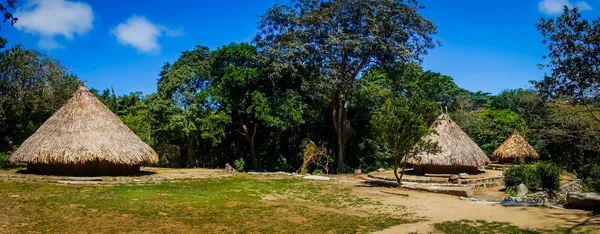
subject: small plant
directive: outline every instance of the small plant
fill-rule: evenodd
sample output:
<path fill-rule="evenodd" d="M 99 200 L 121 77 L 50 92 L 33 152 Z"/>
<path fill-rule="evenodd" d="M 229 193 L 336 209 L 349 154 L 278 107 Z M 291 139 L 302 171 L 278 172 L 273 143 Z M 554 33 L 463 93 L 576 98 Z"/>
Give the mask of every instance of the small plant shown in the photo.
<path fill-rule="evenodd" d="M 325 145 L 318 146 L 312 141 L 307 139 L 303 142 L 305 147 L 303 155 L 303 164 L 299 170 L 298 168 L 297 173 L 302 174 L 307 173 L 308 168 L 311 164 L 319 167 L 318 171 L 329 175 L 329 163 L 334 160 L 327 154 L 327 149 Z"/>
<path fill-rule="evenodd" d="M 513 197 L 517 196 L 517 192 L 514 189 L 510 188 L 506 188 L 505 192 L 508 196 Z"/>
<path fill-rule="evenodd" d="M 0 169 L 6 169 L 10 167 L 11 165 L 8 155 L 9 154 L 4 153 L 0 153 Z"/>
<path fill-rule="evenodd" d="M 234 163 L 235 169 L 239 172 L 243 172 L 245 167 L 245 162 L 243 158 L 240 158 L 234 161 Z"/>
<path fill-rule="evenodd" d="M 314 171 L 313 169 L 312 175 L 318 175 L 322 173 L 320 169 L 315 169 Z"/>

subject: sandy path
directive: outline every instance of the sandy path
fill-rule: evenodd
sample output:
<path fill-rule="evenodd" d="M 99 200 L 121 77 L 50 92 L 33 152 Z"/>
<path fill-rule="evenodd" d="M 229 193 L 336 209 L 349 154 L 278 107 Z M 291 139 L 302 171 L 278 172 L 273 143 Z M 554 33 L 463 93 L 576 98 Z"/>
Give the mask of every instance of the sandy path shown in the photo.
<path fill-rule="evenodd" d="M 368 196 L 385 204 L 398 204 L 407 207 L 407 212 L 413 212 L 418 216 L 428 220 L 410 224 L 395 226 L 377 233 L 436 233 L 433 224 L 448 221 L 455 221 L 464 219 L 473 220 L 479 220 L 505 222 L 509 222 L 522 228 L 536 228 L 553 229 L 557 227 L 571 227 L 582 224 L 589 225 L 600 225 L 600 218 L 599 216 L 591 217 L 590 212 L 574 210 L 566 210 L 536 207 L 509 207 L 501 205 L 479 204 L 464 200 L 461 200 L 454 196 L 414 191 L 405 189 L 393 188 L 355 187 L 355 190 L 360 194 Z M 408 197 L 401 196 L 380 192 L 382 191 L 408 194 Z"/>

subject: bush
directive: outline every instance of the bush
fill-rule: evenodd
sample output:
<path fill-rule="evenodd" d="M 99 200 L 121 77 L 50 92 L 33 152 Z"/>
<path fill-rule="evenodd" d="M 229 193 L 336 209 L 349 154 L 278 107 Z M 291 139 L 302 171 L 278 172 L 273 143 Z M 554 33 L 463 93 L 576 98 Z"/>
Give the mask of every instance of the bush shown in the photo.
<path fill-rule="evenodd" d="M 537 175 L 534 166 L 530 165 L 516 165 L 508 168 L 504 173 L 504 177 L 505 185 L 507 189 L 511 189 L 516 191 L 517 186 L 522 183 L 527 186 L 528 189 L 534 191 L 539 189 L 541 185 L 540 180 Z"/>
<path fill-rule="evenodd" d="M 600 192 L 600 164 L 596 164 L 592 163 L 591 164 L 587 164 L 583 166 L 579 174 L 579 176 L 583 181 L 584 189 L 587 191 L 593 191 Z"/>
<path fill-rule="evenodd" d="M 557 166 L 551 163 L 542 162 L 538 162 L 533 165 L 540 180 L 541 188 L 549 190 L 557 190 L 560 186 L 560 175 L 561 169 Z"/>
<path fill-rule="evenodd" d="M 9 160 L 8 154 L 4 153 L 0 153 L 0 169 L 6 169 L 10 167 L 11 165 L 10 161 Z"/>
<path fill-rule="evenodd" d="M 528 190 L 535 191 L 540 189 L 553 190 L 560 188 L 560 175 L 561 169 L 554 164 L 542 162 L 537 163 L 528 165 L 518 165 L 508 168 L 504 173 L 504 180 L 507 189 L 515 190 L 518 185 L 522 183 L 527 186 Z"/>
<path fill-rule="evenodd" d="M 234 163 L 235 169 L 239 172 L 243 172 L 245 167 L 245 162 L 243 158 L 240 158 L 234 161 Z"/>

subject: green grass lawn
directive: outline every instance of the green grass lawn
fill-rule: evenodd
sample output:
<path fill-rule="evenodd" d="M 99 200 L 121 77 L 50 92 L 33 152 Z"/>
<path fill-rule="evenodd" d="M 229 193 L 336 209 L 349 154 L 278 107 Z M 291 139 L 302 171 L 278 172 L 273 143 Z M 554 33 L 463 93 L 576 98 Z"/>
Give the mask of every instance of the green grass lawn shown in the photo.
<path fill-rule="evenodd" d="M 384 205 L 370 199 L 355 195 L 345 186 L 333 183 L 318 182 L 286 177 L 253 177 L 245 175 L 239 175 L 227 178 L 176 182 L 146 185 L 96 186 L 72 186 L 44 183 L 16 182 L 0 182 L 0 232 L 17 233 L 35 232 L 48 233 L 120 233 L 124 232 L 149 233 L 224 233 L 362 233 L 384 229 L 391 226 L 417 221 L 404 214 L 402 207 Z"/>

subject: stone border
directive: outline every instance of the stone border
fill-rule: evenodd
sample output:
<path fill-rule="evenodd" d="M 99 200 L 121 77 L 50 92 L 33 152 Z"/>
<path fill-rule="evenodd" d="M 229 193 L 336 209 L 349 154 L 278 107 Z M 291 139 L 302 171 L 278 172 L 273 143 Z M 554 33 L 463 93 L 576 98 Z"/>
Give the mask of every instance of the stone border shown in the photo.
<path fill-rule="evenodd" d="M 445 183 L 439 182 L 445 180 L 441 177 L 434 177 L 437 179 L 433 180 L 429 177 L 423 177 L 428 179 L 423 179 L 419 178 L 415 179 L 411 178 L 403 178 L 402 181 L 405 182 L 421 183 L 442 184 L 449 184 L 472 185 L 477 189 L 482 188 L 487 188 L 498 187 L 504 185 L 504 176 L 497 176 L 480 178 L 468 179 L 459 179 L 457 183 L 450 183 L 452 182 Z M 388 177 L 374 175 L 370 173 L 367 176 L 374 179 L 390 181 L 396 181 L 396 179 Z"/>

